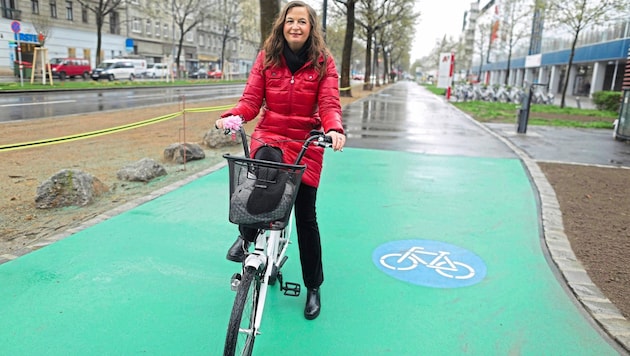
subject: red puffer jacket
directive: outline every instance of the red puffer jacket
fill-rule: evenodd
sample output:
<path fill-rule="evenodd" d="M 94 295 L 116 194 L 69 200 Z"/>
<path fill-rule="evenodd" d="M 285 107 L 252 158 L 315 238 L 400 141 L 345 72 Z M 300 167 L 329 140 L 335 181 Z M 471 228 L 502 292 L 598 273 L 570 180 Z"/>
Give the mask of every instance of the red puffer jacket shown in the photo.
<path fill-rule="evenodd" d="M 254 156 L 257 149 L 265 143 L 282 149 L 284 163 L 294 163 L 305 139 L 311 130 L 335 131 L 343 133 L 338 85 L 338 76 L 333 58 L 329 56 L 325 67 L 326 73 L 322 77 L 307 63 L 293 75 L 282 58 L 283 66 L 263 68 L 264 51 L 261 51 L 255 61 L 242 96 L 236 106 L 220 116 L 225 117 L 232 115 L 241 115 L 246 122 L 252 120 L 260 113 L 260 118 L 251 139 L 251 155 Z M 322 168 L 324 149 L 317 146 L 310 146 L 301 163 L 308 166 L 301 181 L 310 186 L 318 187 Z M 320 57 L 320 61 L 324 61 L 324 57 Z"/>

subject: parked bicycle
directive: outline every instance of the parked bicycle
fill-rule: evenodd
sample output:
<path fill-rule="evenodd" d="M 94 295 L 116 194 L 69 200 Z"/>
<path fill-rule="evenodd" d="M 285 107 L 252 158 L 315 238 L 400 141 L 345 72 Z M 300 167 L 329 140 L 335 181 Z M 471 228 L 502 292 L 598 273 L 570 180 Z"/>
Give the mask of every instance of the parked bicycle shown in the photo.
<path fill-rule="evenodd" d="M 287 248 L 290 243 L 292 220 L 292 210 L 305 166 L 299 164 L 307 150 L 312 144 L 324 147 L 332 147 L 332 139 L 321 132 L 312 131 L 310 137 L 306 139 L 298 156 L 293 164 L 254 159 L 250 157 L 247 141 L 248 137 L 241 126 L 225 133 L 237 133 L 241 135 L 244 152 L 244 157 L 239 157 L 228 154 L 222 155 L 228 162 L 230 182 L 230 205 L 229 220 L 233 223 L 257 229 L 259 233 L 256 238 L 254 251 L 245 258 L 240 272 L 234 274 L 231 279 L 231 287 L 236 293 L 228 325 L 224 348 L 224 355 L 251 355 L 256 337 L 260 334 L 260 329 L 268 288 L 278 282 L 280 291 L 289 296 L 300 296 L 300 284 L 284 281 L 281 269 L 287 260 Z M 280 190 L 281 194 L 276 208 L 261 214 L 252 214 L 248 209 L 248 203 L 254 189 L 264 189 L 274 186 Z"/>

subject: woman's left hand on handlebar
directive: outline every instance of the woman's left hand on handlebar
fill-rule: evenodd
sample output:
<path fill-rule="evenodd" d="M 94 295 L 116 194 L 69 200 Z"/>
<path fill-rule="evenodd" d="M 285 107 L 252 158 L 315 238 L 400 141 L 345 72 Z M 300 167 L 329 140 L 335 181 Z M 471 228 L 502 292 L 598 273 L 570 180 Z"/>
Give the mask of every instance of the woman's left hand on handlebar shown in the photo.
<path fill-rule="evenodd" d="M 331 131 L 326 134 L 332 138 L 332 147 L 334 151 L 341 151 L 344 146 L 346 141 L 346 136 L 343 134 L 335 131 Z"/>
<path fill-rule="evenodd" d="M 218 129 L 223 130 L 224 128 L 224 120 L 225 119 L 221 118 L 217 120 L 216 120 L 215 124 L 215 128 Z"/>

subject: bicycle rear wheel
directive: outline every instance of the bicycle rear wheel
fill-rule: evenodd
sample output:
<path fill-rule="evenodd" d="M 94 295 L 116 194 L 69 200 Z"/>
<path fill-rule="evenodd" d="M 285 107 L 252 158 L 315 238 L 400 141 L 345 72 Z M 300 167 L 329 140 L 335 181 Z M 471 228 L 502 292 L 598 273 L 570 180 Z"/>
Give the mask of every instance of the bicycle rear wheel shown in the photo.
<path fill-rule="evenodd" d="M 234 302 L 227 331 L 226 339 L 224 347 L 224 356 L 243 355 L 251 355 L 253 349 L 255 338 L 254 323 L 256 311 L 256 307 L 259 297 L 260 288 L 261 284 L 259 275 L 254 267 L 249 266 L 244 269 Z"/>

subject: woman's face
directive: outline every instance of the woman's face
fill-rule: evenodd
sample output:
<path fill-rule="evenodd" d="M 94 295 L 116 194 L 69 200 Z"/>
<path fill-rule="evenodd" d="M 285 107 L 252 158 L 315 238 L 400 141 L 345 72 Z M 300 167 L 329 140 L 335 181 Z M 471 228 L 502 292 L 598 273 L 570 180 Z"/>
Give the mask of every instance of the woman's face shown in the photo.
<path fill-rule="evenodd" d="M 283 29 L 284 37 L 292 51 L 297 52 L 305 43 L 309 37 L 311 29 L 311 25 L 306 7 L 294 7 L 289 9 L 286 15 Z"/>

